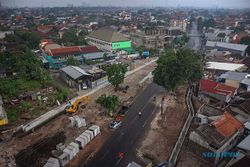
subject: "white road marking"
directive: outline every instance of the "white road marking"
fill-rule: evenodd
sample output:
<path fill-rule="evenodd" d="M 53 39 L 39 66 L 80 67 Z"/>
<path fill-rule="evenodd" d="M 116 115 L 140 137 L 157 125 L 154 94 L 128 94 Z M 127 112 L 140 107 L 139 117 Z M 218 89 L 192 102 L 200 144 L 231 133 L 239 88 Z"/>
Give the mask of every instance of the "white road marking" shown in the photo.
<path fill-rule="evenodd" d="M 117 166 L 120 162 L 121 161 L 121 157 L 116 163 L 115 165 Z"/>
<path fill-rule="evenodd" d="M 146 123 L 147 125 L 147 120 L 143 125 L 142 127 L 145 127 Z"/>
<path fill-rule="evenodd" d="M 102 161 L 105 157 L 109 152 L 109 151 L 108 149 L 102 157 L 101 159 Z"/>

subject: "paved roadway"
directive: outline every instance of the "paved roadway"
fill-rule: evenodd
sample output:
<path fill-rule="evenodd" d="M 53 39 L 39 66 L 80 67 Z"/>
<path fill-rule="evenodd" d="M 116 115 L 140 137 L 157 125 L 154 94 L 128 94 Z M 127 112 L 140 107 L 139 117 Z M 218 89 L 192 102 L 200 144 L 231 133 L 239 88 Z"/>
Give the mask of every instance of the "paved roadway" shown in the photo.
<path fill-rule="evenodd" d="M 113 167 L 117 166 L 122 167 L 126 167 L 129 162 L 137 160 L 136 154 L 136 150 L 135 150 L 137 146 L 139 141 L 145 132 L 145 130 L 150 124 L 154 117 L 155 117 L 156 107 L 152 99 L 154 95 L 159 93 L 164 90 L 159 86 L 155 84 L 150 84 L 135 100 L 131 106 L 123 122 L 122 126 L 115 130 L 115 131 L 102 147 L 96 154 L 91 161 L 86 164 L 87 165 L 82 164 L 81 167 Z M 117 155 L 119 152 L 123 152 L 125 156 L 123 159 L 119 159 Z M 140 111 L 142 112 L 142 116 L 139 116 L 138 113 Z"/>
<path fill-rule="evenodd" d="M 192 24 L 191 30 L 189 36 L 189 40 L 187 46 L 189 48 L 196 51 L 200 50 L 202 45 L 200 34 L 197 29 L 197 25 L 196 22 L 193 21 Z"/>

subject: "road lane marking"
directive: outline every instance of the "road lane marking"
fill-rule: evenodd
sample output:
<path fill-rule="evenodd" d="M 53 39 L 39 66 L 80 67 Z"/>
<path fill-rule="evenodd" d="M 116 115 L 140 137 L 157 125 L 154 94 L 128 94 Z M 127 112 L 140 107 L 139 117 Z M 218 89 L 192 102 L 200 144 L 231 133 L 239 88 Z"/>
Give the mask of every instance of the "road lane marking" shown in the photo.
<path fill-rule="evenodd" d="M 120 162 L 121 161 L 121 157 L 116 163 L 115 165 L 117 166 Z"/>
<path fill-rule="evenodd" d="M 108 149 L 102 157 L 101 159 L 102 161 L 105 157 L 109 152 L 109 151 Z"/>
<path fill-rule="evenodd" d="M 146 123 L 147 125 L 147 120 L 143 125 L 142 127 L 145 127 Z"/>

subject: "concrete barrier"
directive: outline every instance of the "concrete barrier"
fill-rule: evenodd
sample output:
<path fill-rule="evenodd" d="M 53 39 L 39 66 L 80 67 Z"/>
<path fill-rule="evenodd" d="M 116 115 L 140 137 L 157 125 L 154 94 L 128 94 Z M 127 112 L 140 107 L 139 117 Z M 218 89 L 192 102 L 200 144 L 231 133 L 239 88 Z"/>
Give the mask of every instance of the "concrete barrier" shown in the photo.
<path fill-rule="evenodd" d="M 85 145 L 86 141 L 85 143 L 85 139 L 80 136 L 76 138 L 75 141 L 78 145 L 80 149 L 83 149 Z"/>
<path fill-rule="evenodd" d="M 89 130 L 87 130 L 84 132 L 90 134 L 90 139 L 91 141 L 94 137 L 94 132 Z"/>
<path fill-rule="evenodd" d="M 93 131 L 94 135 L 94 137 L 98 135 L 100 132 L 100 127 L 96 125 L 92 125 L 89 129 L 91 131 Z"/>
<path fill-rule="evenodd" d="M 61 166 L 65 166 L 70 160 L 70 155 L 67 153 L 65 152 L 58 157 L 58 158 L 60 165 Z"/>
<path fill-rule="evenodd" d="M 81 136 L 82 136 L 86 138 L 87 140 L 86 139 L 86 144 L 90 142 L 91 138 L 90 134 L 85 132 L 80 135 Z"/>
<path fill-rule="evenodd" d="M 43 167 L 60 167 L 59 160 L 55 158 L 52 158 L 52 157 L 48 159 L 47 162 Z"/>
<path fill-rule="evenodd" d="M 72 147 L 74 151 L 74 157 L 79 151 L 79 145 L 77 143 L 73 142 L 69 144 L 69 147 Z"/>

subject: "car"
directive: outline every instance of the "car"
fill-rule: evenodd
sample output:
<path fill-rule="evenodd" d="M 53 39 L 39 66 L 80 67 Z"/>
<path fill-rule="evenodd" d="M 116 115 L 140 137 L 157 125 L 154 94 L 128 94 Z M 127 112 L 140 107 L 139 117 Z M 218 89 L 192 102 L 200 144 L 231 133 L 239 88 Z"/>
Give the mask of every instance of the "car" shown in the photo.
<path fill-rule="evenodd" d="M 82 85 L 82 89 L 85 90 L 88 88 L 86 84 L 84 82 Z"/>
<path fill-rule="evenodd" d="M 127 106 L 122 106 L 121 110 L 119 110 L 118 114 L 124 116 L 127 112 L 129 107 Z"/>
<path fill-rule="evenodd" d="M 110 128 L 115 129 L 119 127 L 122 123 L 122 121 L 117 121 L 113 120 L 112 122 L 111 120 L 110 127 Z"/>

